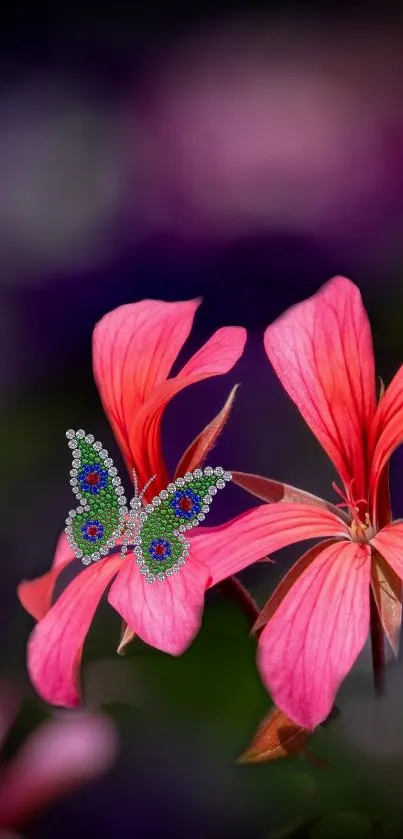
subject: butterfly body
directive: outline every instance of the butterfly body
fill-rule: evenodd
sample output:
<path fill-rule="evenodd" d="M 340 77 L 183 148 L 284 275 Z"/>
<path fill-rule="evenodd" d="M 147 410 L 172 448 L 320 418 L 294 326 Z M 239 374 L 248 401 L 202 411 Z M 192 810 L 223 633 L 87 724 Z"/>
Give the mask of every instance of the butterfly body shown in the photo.
<path fill-rule="evenodd" d="M 147 582 L 162 581 L 179 571 L 185 562 L 190 548 L 184 534 L 204 520 L 210 508 L 214 495 L 233 477 L 221 467 L 198 469 L 178 478 L 152 499 L 151 503 L 143 506 L 141 497 L 153 479 L 148 482 L 139 496 L 135 472 L 135 494 L 128 508 L 119 476 L 107 451 L 89 435 L 81 429 L 75 433 L 72 429 L 66 433 L 73 453 L 73 467 L 70 473 L 72 489 L 80 503 L 76 510 L 70 512 L 66 522 L 66 536 L 76 555 L 85 565 L 106 555 L 123 538 L 121 553 L 125 557 L 131 544 L 138 565 Z"/>

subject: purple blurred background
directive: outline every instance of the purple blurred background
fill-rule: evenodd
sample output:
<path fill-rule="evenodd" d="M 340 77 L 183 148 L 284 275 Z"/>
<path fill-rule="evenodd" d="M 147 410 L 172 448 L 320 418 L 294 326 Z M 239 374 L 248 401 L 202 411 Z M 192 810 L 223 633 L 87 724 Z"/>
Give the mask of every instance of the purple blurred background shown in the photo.
<path fill-rule="evenodd" d="M 338 12 L 299 14 L 286 6 L 263 15 L 240 3 L 211 10 L 150 3 L 130 11 L 112 4 L 81 9 L 34 6 L 21 14 L 11 10 L 2 32 L 2 83 L 0 89 L 0 354 L 2 418 L 1 453 L 5 477 L 2 537 L 3 572 L 1 593 L 2 667 L 14 679 L 24 681 L 24 645 L 32 622 L 23 614 L 14 593 L 19 580 L 46 571 L 70 501 L 64 429 L 82 426 L 100 437 L 116 457 L 117 453 L 99 403 L 91 372 L 91 334 L 94 324 L 108 309 L 147 297 L 176 301 L 202 295 L 204 300 L 183 357 L 188 357 L 218 326 L 242 324 L 250 331 L 245 357 L 225 380 L 205 382 L 180 395 L 168 408 L 164 425 L 167 461 L 172 466 L 197 431 L 219 410 L 233 383 L 242 382 L 232 417 L 217 447 L 216 461 L 234 469 L 260 472 L 330 497 L 333 474 L 329 464 L 271 372 L 262 348 L 262 331 L 283 309 L 313 293 L 334 274 L 348 275 L 360 286 L 373 326 L 378 372 L 387 383 L 403 359 L 403 179 L 402 24 L 398 17 Z M 77 835 L 178 837 L 265 837 L 272 816 L 242 801 L 242 781 L 217 763 L 212 774 L 212 755 L 186 722 L 173 733 L 168 725 L 154 737 L 139 724 L 125 721 L 122 754 L 114 770 L 101 781 L 65 800 L 27 829 L 26 835 L 42 837 Z M 375 760 L 374 779 L 386 772 L 379 760 L 394 760 L 401 779 L 403 767 L 402 679 L 395 673 L 382 738 L 374 735 L 372 700 L 351 682 L 339 736 Z M 282 551 L 276 569 L 251 569 L 243 577 L 261 603 L 298 551 Z M 219 510 L 210 513 L 213 525 L 253 504 L 252 500 L 232 487 Z M 403 512 L 400 453 L 392 462 L 393 503 L 397 516 Z M 130 698 L 132 673 L 121 689 L 129 707 L 138 701 Z M 94 676 L 94 695 L 110 676 Z M 368 675 L 368 650 L 357 670 Z M 163 790 L 155 807 L 154 783 Z"/>

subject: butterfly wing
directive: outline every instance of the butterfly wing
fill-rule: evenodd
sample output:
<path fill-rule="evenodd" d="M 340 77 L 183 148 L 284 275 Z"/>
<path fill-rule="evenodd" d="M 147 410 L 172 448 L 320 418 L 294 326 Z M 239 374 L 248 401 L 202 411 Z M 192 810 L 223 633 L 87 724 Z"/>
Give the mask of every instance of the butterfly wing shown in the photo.
<path fill-rule="evenodd" d="M 77 431 L 69 430 L 66 434 L 73 458 L 72 467 L 70 472 L 72 489 L 79 502 L 79 506 L 70 512 L 66 520 L 65 532 L 69 543 L 76 555 L 86 564 L 108 554 L 109 550 L 114 547 L 125 529 L 126 517 L 128 510 L 123 488 L 115 466 L 100 442 L 94 440 L 93 435 L 88 435 L 81 429 Z"/>
<path fill-rule="evenodd" d="M 183 478 L 179 478 L 156 496 L 140 515 L 140 526 L 134 542 L 137 563 L 148 582 L 163 580 L 179 570 L 184 563 L 188 554 L 189 545 L 184 536 L 186 530 L 193 528 L 203 521 L 209 511 L 214 495 L 230 481 L 232 476 L 220 467 L 207 467 L 187 474 Z"/>

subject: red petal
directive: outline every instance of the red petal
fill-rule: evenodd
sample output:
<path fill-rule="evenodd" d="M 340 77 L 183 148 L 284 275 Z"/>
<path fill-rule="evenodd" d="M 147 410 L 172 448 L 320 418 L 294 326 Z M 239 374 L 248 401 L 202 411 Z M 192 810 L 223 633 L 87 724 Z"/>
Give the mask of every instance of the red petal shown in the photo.
<path fill-rule="evenodd" d="M 208 453 L 212 448 L 223 429 L 231 411 L 237 390 L 240 385 L 235 385 L 232 389 L 222 409 L 217 415 L 203 430 L 193 441 L 183 455 L 178 465 L 175 473 L 174 480 L 179 476 L 183 476 L 187 472 L 192 472 L 204 461 Z"/>
<path fill-rule="evenodd" d="M 269 503 L 282 502 L 297 502 L 309 504 L 327 509 L 347 523 L 349 520 L 347 515 L 339 508 L 335 505 L 321 498 L 293 486 L 258 475 L 250 473 L 232 472 L 233 481 L 251 494 Z"/>
<path fill-rule="evenodd" d="M 127 557 L 117 578 L 111 588 L 108 599 L 110 603 L 119 613 L 130 628 L 145 642 L 172 655 L 180 655 L 188 647 L 200 628 L 204 602 L 204 595 L 208 580 L 208 571 L 203 565 L 189 558 L 180 571 L 164 581 L 156 581 L 150 585 L 144 578 L 132 557 Z"/>
<path fill-rule="evenodd" d="M 375 384 L 374 361 L 370 326 L 358 288 L 347 278 L 337 277 L 330 281 L 312 297 L 293 307 L 266 330 L 264 342 L 267 354 L 282 384 L 334 464 L 347 488 L 354 478 L 354 495 L 358 497 L 366 496 L 366 447 L 370 426 L 375 410 Z"/>
<path fill-rule="evenodd" d="M 141 466 L 137 461 L 138 449 L 145 444 L 145 440 L 131 438 L 129 429 L 133 418 L 147 402 L 151 395 L 167 378 L 180 350 L 190 333 L 195 313 L 201 301 L 196 300 L 174 303 L 155 300 L 144 300 L 137 303 L 124 305 L 107 314 L 96 326 L 93 335 L 93 360 L 94 374 L 104 408 L 130 471 L 134 464 L 140 472 Z M 152 465 L 159 473 L 164 472 L 163 462 L 158 461 Z M 144 484 L 150 474 L 141 473 L 139 477 Z"/>
<path fill-rule="evenodd" d="M 59 538 L 51 570 L 45 574 L 31 581 L 22 580 L 17 589 L 17 594 L 22 605 L 28 613 L 38 621 L 48 612 L 51 607 L 53 594 L 56 582 L 61 573 L 71 562 L 75 560 L 75 556 L 72 551 L 67 541 L 64 531 Z"/>
<path fill-rule="evenodd" d="M 161 450 L 160 429 L 163 411 L 170 399 L 184 387 L 207 377 L 228 372 L 241 355 L 246 338 L 245 329 L 228 327 L 219 330 L 187 364 L 177 376 L 167 380 L 171 367 L 190 332 L 199 300 L 174 303 L 147 300 L 123 306 L 105 316 L 95 328 L 93 339 L 93 357 L 94 373 L 104 407 L 129 469 L 136 468 L 140 482 L 144 484 L 153 473 L 158 476 L 149 495 L 156 494 L 169 482 Z"/>
<path fill-rule="evenodd" d="M 229 372 L 242 354 L 246 342 L 247 334 L 245 329 L 241 327 L 221 327 L 211 337 L 187 362 L 178 375 L 191 381 L 198 381 L 211 376 Z"/>
<path fill-rule="evenodd" d="M 384 469 L 393 452 L 403 441 L 403 365 L 402 365 L 385 391 L 379 402 L 371 430 L 371 449 L 373 453 L 371 468 L 371 487 L 372 495 L 376 502 L 378 484 Z"/>
<path fill-rule="evenodd" d="M 368 545 L 351 542 L 342 542 L 326 547 L 300 576 L 260 635 L 258 651 L 258 664 L 263 681 L 275 702 L 295 723 L 305 728 L 313 729 L 329 715 L 337 690 L 365 644 L 369 626 L 370 549 Z"/>
<path fill-rule="evenodd" d="M 265 556 L 288 545 L 307 539 L 326 537 L 348 537 L 348 530 L 340 519 L 327 510 L 304 504 L 281 503 L 260 506 L 245 513 L 228 523 L 214 528 L 201 528 L 187 535 L 191 548 L 192 556 L 209 568 L 211 577 L 210 585 L 213 585 L 245 568 Z"/>
<path fill-rule="evenodd" d="M 55 604 L 35 627 L 28 643 L 28 670 L 32 681 L 39 695 L 49 703 L 69 707 L 76 707 L 80 702 L 78 686 L 79 671 L 84 641 L 99 601 L 106 587 L 121 565 L 120 556 L 114 556 L 87 567 L 67 587 Z"/>
<path fill-rule="evenodd" d="M 140 474 L 147 476 L 157 473 L 157 480 L 152 484 L 149 496 L 154 495 L 167 486 L 168 478 L 158 465 L 162 462 L 161 445 L 161 424 L 163 413 L 169 401 L 185 387 L 213 376 L 227 373 L 234 365 L 242 354 L 246 338 L 245 329 L 236 327 L 224 327 L 216 332 L 212 337 L 190 360 L 176 377 L 167 381 L 157 389 L 137 415 L 133 415 L 129 433 L 132 452 L 136 451 L 135 462 Z"/>

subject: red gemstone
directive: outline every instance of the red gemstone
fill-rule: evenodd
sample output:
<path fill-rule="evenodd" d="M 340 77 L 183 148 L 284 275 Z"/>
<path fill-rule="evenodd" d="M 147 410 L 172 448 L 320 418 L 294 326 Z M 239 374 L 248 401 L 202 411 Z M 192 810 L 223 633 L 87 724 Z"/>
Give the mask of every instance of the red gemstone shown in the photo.
<path fill-rule="evenodd" d="M 98 528 L 96 525 L 92 525 L 88 527 L 88 535 L 92 537 L 93 537 L 97 536 L 98 532 Z"/>
<path fill-rule="evenodd" d="M 179 500 L 178 505 L 179 509 L 185 512 L 189 512 L 192 509 L 193 505 L 193 501 L 189 498 L 185 496 Z"/>
<path fill-rule="evenodd" d="M 86 479 L 87 483 L 91 486 L 95 486 L 99 483 L 100 477 L 98 473 L 96 472 L 91 472 L 87 475 Z"/>
<path fill-rule="evenodd" d="M 165 547 L 162 545 L 157 545 L 155 548 L 155 554 L 159 555 L 163 555 L 165 552 Z"/>

